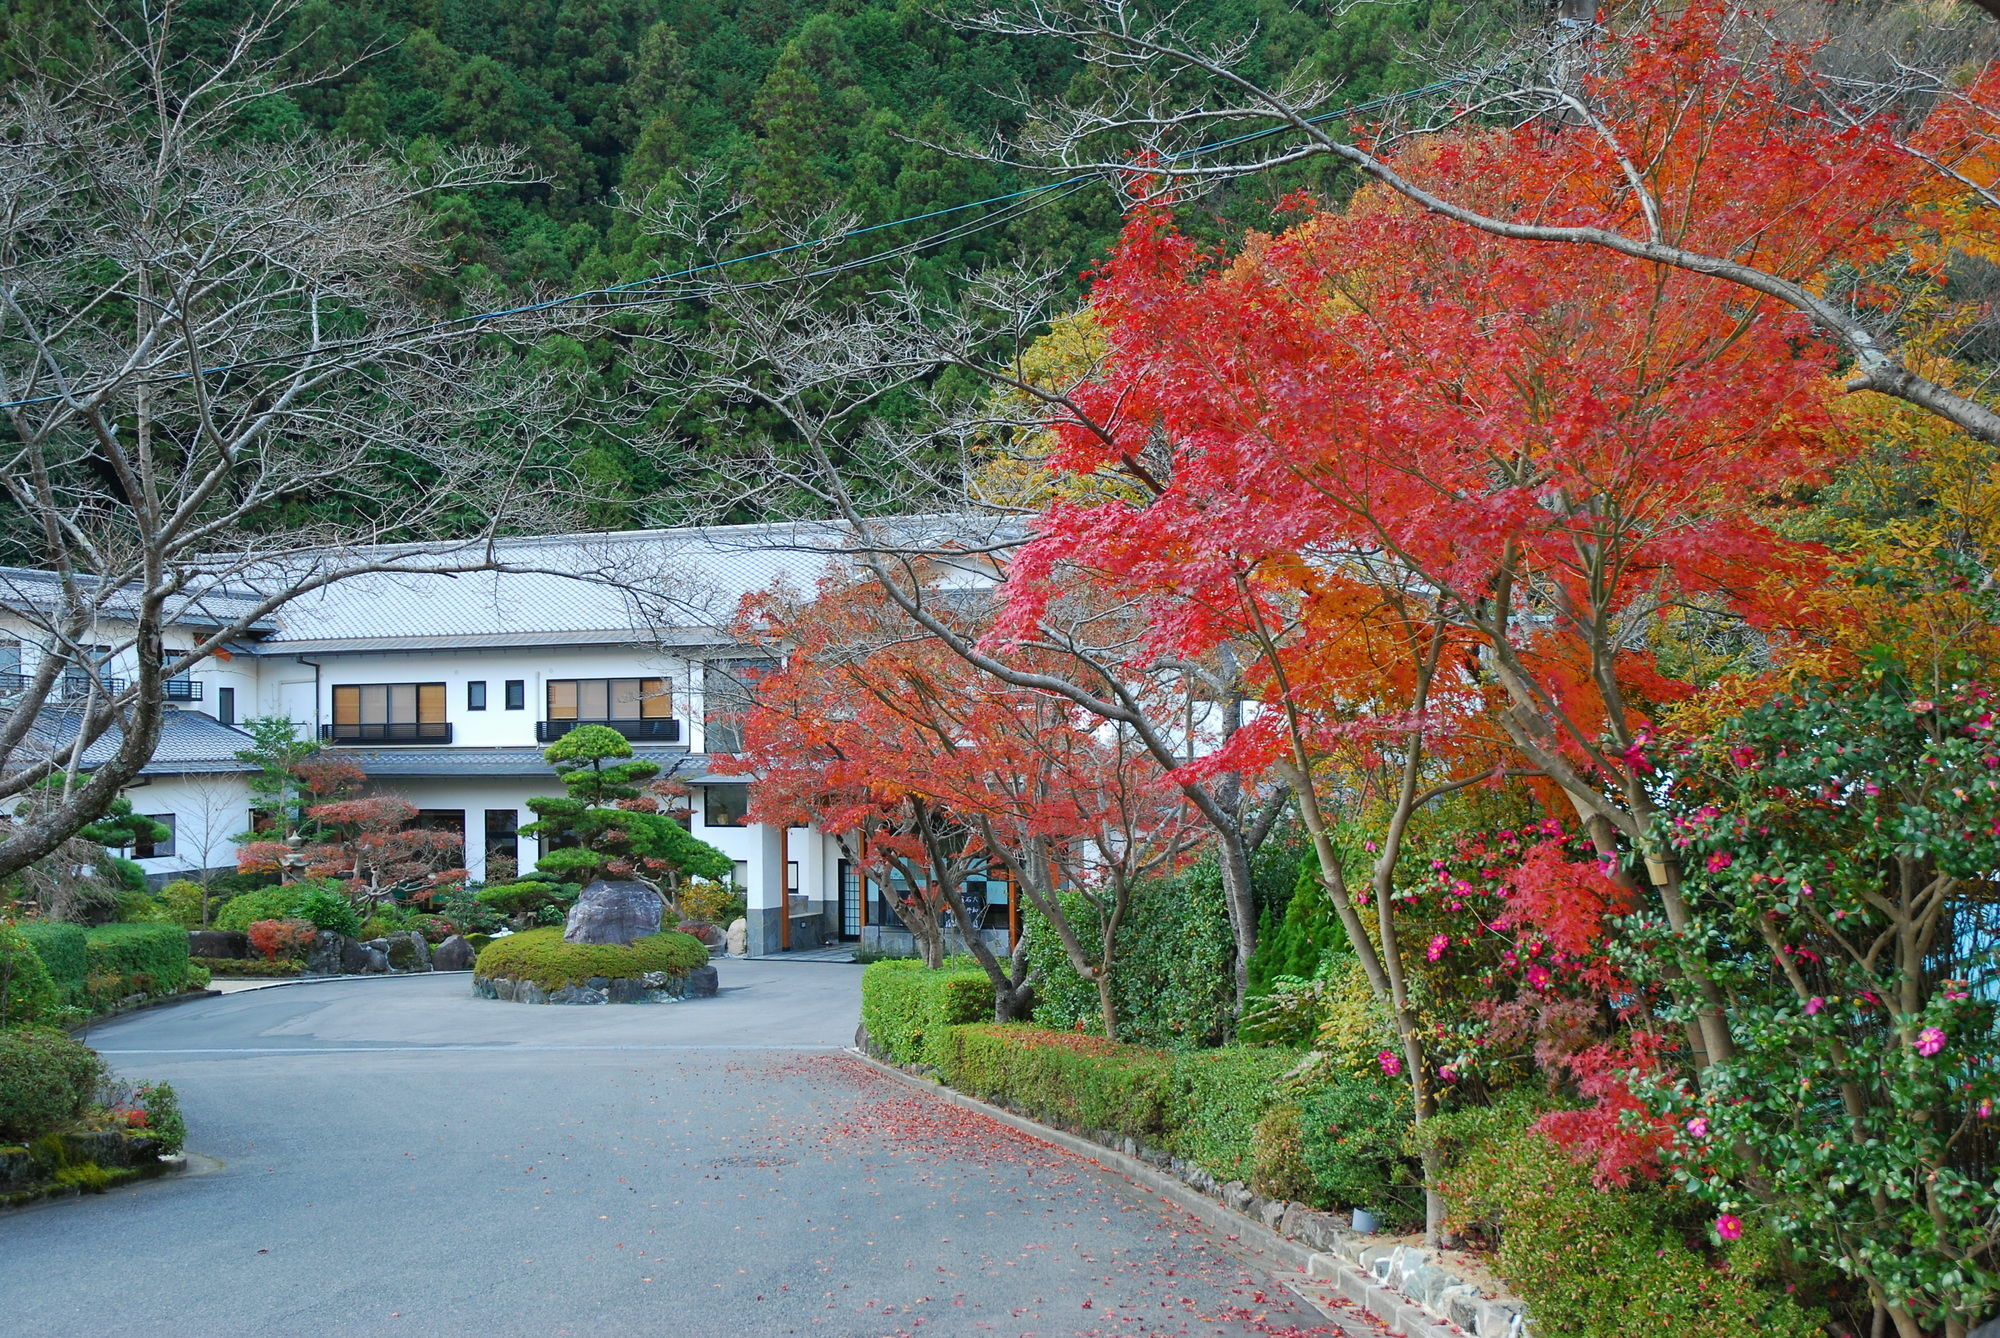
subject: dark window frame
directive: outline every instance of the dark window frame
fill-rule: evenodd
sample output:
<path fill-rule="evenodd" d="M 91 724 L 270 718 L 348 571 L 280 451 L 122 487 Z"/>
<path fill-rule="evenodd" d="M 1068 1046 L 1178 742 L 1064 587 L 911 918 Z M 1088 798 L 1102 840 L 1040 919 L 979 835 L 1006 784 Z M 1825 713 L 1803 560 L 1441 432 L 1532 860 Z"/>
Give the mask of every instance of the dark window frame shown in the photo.
<path fill-rule="evenodd" d="M 134 859 L 171 858 L 177 855 L 178 828 L 176 815 L 167 813 L 139 815 L 169 828 L 169 834 L 163 842 L 155 842 L 143 836 L 137 837 L 132 848 Z"/>
<path fill-rule="evenodd" d="M 526 680 L 504 680 L 504 710 L 526 710 Z"/>
<path fill-rule="evenodd" d="M 233 726 L 237 723 L 236 710 L 236 689 L 232 686 L 222 686 L 217 689 L 216 718 L 219 724 Z"/>
<path fill-rule="evenodd" d="M 467 691 L 467 711 L 483 711 L 488 709 L 487 680 L 469 680 L 466 685 Z"/>
<path fill-rule="evenodd" d="M 702 825 L 706 828 L 722 828 L 741 829 L 751 825 L 747 816 L 750 805 L 749 787 L 747 783 L 704 784 L 702 800 Z M 738 815 L 734 821 L 716 821 L 714 815 L 718 809 L 714 797 L 718 791 L 737 793 L 741 795 L 740 808 L 736 810 Z M 730 806 L 723 806 L 724 813 L 730 812 Z"/>

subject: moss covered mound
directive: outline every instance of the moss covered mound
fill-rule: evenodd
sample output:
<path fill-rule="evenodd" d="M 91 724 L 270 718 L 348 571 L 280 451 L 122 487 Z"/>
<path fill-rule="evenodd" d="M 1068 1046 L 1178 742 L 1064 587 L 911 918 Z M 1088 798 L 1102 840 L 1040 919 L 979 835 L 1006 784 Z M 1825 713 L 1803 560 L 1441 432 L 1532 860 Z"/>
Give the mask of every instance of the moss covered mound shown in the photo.
<path fill-rule="evenodd" d="M 656 971 L 679 977 L 708 962 L 708 950 L 691 935 L 668 931 L 638 939 L 627 945 L 566 943 L 561 928 L 553 927 L 522 932 L 495 939 L 479 951 L 473 971 L 476 977 L 502 977 L 533 982 L 550 992 L 599 977 L 611 980 L 634 979 Z"/>

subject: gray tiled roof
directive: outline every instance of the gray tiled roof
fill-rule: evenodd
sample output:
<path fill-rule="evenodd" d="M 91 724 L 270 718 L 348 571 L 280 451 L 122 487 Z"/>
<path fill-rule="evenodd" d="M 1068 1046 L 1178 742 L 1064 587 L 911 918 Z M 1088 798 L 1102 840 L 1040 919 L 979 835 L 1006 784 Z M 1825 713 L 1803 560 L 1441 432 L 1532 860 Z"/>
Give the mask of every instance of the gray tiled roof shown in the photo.
<path fill-rule="evenodd" d="M 188 626 L 222 626 L 239 619 L 253 610 L 261 597 L 248 589 L 220 586 L 181 595 L 168 601 L 169 621 Z M 46 571 L 14 567 L 0 567 L 0 607 L 46 611 L 60 607 L 60 592 L 55 574 Z M 131 587 L 114 591 L 105 601 L 103 613 L 112 619 L 132 611 L 135 595 Z M 276 624 L 266 618 L 250 625 L 255 629 L 275 628 Z M 80 577 L 87 590 L 92 578 Z"/>
<path fill-rule="evenodd" d="M 159 743 L 141 775 L 169 775 L 248 772 L 255 768 L 235 758 L 236 752 L 250 747 L 254 741 L 245 731 L 221 724 L 203 713 L 168 707 L 164 712 Z M 37 722 L 36 735 L 42 750 L 59 751 L 75 739 L 79 718 L 75 712 L 54 710 L 45 712 Z M 82 762 L 86 769 L 100 764 L 114 755 L 122 741 L 122 731 L 114 726 L 84 750 Z"/>
<path fill-rule="evenodd" d="M 555 771 L 539 747 L 520 747 L 371 749 L 343 748 L 327 750 L 331 754 L 354 762 L 372 778 L 411 777 L 465 778 L 488 777 L 533 777 L 555 783 Z M 714 773 L 710 756 L 672 749 L 652 748 L 635 744 L 634 757 L 655 762 L 676 780 L 692 783 L 744 779 Z"/>

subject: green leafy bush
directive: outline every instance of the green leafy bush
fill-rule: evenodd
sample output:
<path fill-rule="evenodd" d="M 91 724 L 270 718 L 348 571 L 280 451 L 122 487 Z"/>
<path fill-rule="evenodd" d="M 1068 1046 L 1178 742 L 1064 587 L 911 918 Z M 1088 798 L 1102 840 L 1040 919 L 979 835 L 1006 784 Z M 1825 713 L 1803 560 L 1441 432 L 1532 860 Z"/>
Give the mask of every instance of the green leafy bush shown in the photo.
<path fill-rule="evenodd" d="M 299 898 L 297 885 L 281 885 L 240 893 L 223 903 L 214 915 L 213 927 L 224 930 L 247 931 L 250 924 L 258 921 L 290 918 Z"/>
<path fill-rule="evenodd" d="M 292 910 L 292 917 L 308 922 L 318 929 L 353 937 L 361 931 L 361 919 L 346 895 L 332 887 L 308 885 L 298 897 Z"/>
<path fill-rule="evenodd" d="M 1825 1318 L 1782 1294 L 1771 1237 L 1752 1230 L 1717 1257 L 1689 1245 L 1703 1234 L 1699 1201 L 1649 1185 L 1628 1189 L 1597 1188 L 1588 1171 L 1530 1127 L 1542 1111 L 1531 1103 L 1519 1101 L 1447 1114 L 1422 1126 L 1423 1143 L 1445 1153 L 1448 1169 L 1440 1184 L 1453 1224 L 1498 1234 L 1497 1272 L 1527 1305 L 1540 1338 L 1740 1338 L 1821 1338 Z"/>
<path fill-rule="evenodd" d="M 140 1084 L 135 1091 L 135 1098 L 146 1117 L 146 1127 L 160 1140 L 160 1151 L 169 1155 L 179 1153 L 185 1145 L 186 1126 L 175 1089 L 167 1082 L 152 1084 Z"/>
<path fill-rule="evenodd" d="M 39 954 L 22 932 L 11 925 L 0 923 L 0 1026 L 15 1026 L 47 1020 L 63 999 Z"/>
<path fill-rule="evenodd" d="M 1171 1148 L 1202 1166 L 1221 1180 L 1250 1180 L 1253 1169 L 1253 1132 L 1262 1115 L 1279 1100 L 1275 1082 L 1300 1062 L 1299 1053 L 1275 1048 L 1235 1047 L 1182 1053 L 1174 1058 L 1171 1102 L 1177 1118 Z"/>
<path fill-rule="evenodd" d="M 1366 1209 L 1392 1230 L 1406 1229 L 1424 1221 L 1424 1201 L 1420 1169 L 1408 1146 L 1414 1114 L 1409 1086 L 1379 1074 L 1373 1077 L 1336 1074 L 1328 1084 L 1305 1094 L 1301 1100 L 1301 1155 L 1325 1206 Z"/>
<path fill-rule="evenodd" d="M 1216 865 L 1208 860 L 1170 877 L 1146 881 L 1133 891 L 1130 911 L 1114 943 L 1113 994 L 1121 1041 L 1159 1048 L 1191 1048 L 1217 1044 L 1226 1033 L 1234 1011 L 1234 947 Z M 1102 1030 L 1095 986 L 1078 978 L 1047 922 L 1027 907 L 1023 917 L 1030 962 L 1038 971 L 1036 1022 L 1064 1032 L 1081 1023 L 1086 1031 Z M 1089 941 L 1098 933 L 1093 911 L 1080 897 L 1065 905 L 1078 932 Z"/>
<path fill-rule="evenodd" d="M 550 991 L 597 977 L 629 980 L 655 971 L 681 976 L 708 961 L 708 950 L 692 936 L 669 931 L 637 939 L 627 945 L 565 943 L 560 930 L 551 928 L 526 931 L 493 940 L 477 954 L 475 975 L 530 980 Z"/>
<path fill-rule="evenodd" d="M 1255 1192 L 1265 1197 L 1299 1202 L 1318 1207 L 1329 1205 L 1303 1158 L 1303 1108 L 1295 1102 L 1284 1102 L 1268 1108 L 1257 1121 L 1252 1133 L 1252 1165 L 1249 1183 Z"/>
<path fill-rule="evenodd" d="M 185 879 L 176 879 L 165 884 L 158 893 L 157 904 L 164 917 L 189 929 L 203 928 L 203 904 L 211 899 L 211 895 L 201 884 Z"/>
<path fill-rule="evenodd" d="M 212 974 L 207 967 L 199 964 L 191 958 L 187 973 L 186 988 L 191 990 L 206 989 L 212 982 Z"/>
<path fill-rule="evenodd" d="M 510 883 L 487 885 L 476 893 L 476 901 L 504 915 L 528 915 L 551 906 L 566 907 L 574 903 L 581 890 L 577 884 L 528 880 Z"/>
<path fill-rule="evenodd" d="M 124 984 L 126 992 L 173 995 L 185 987 L 188 962 L 188 933 L 177 924 L 160 923 L 98 925 L 85 931 L 88 972 L 92 975 L 117 975 Z"/>
<path fill-rule="evenodd" d="M 98 1056 L 60 1031 L 41 1027 L 18 1027 L 0 1031 L 0 1142 L 25 1143 L 80 1116 L 92 1101 L 104 1070 Z"/>
<path fill-rule="evenodd" d="M 994 1011 L 994 989 L 984 971 L 962 965 L 963 959 L 948 962 L 938 970 L 927 969 L 916 959 L 897 959 L 873 963 L 863 970 L 861 1016 L 865 1031 L 895 1064 L 941 1067 L 947 1030 L 954 1025 L 990 1020 Z"/>
<path fill-rule="evenodd" d="M 990 1100 L 1006 1103 L 1033 1118 L 1064 1127 L 1107 1131 L 1160 1146 L 1171 1141 L 1170 1113 L 1174 1058 L 1170 1052 L 1116 1043 L 1075 1031 L 1062 1032 L 1031 1025 L 982 1023 L 949 1027 L 940 1048 L 940 1073 L 951 1087 Z"/>
<path fill-rule="evenodd" d="M 61 1004 L 80 1008 L 85 1003 L 86 979 L 89 972 L 85 931 L 78 926 L 52 921 L 23 921 L 17 927 L 47 970 Z"/>

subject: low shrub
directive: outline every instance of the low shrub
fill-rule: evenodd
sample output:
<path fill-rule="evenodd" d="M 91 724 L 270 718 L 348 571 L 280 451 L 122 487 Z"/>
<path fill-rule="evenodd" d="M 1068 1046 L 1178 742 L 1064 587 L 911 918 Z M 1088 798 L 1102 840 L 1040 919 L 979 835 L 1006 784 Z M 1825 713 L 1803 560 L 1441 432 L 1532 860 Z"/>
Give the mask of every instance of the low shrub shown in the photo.
<path fill-rule="evenodd" d="M 0 1142 L 26 1143 L 79 1117 L 91 1103 L 103 1074 L 102 1063 L 95 1054 L 60 1031 L 41 1027 L 19 1027 L 0 1031 Z"/>
<path fill-rule="evenodd" d="M 521 932 L 490 941 L 476 956 L 475 975 L 533 981 L 548 991 L 596 978 L 630 979 L 656 971 L 681 976 L 708 961 L 708 950 L 691 936 L 669 931 L 637 939 L 627 945 L 603 944 L 573 944 L 565 942 L 559 929 L 549 928 Z"/>
<path fill-rule="evenodd" d="M 206 966 L 200 965 L 190 958 L 185 988 L 191 990 L 207 989 L 212 981 L 212 973 Z"/>
<path fill-rule="evenodd" d="M 46 967 L 61 1003 L 73 1006 L 83 1006 L 85 993 L 85 979 L 89 972 L 86 933 L 80 926 L 50 921 L 23 921 L 17 927 Z"/>
<path fill-rule="evenodd" d="M 1269 1108 L 1259 1118 L 1252 1132 L 1252 1164 L 1249 1184 L 1255 1192 L 1267 1198 L 1295 1201 L 1317 1207 L 1330 1206 L 1306 1164 L 1303 1155 L 1303 1110 L 1297 1102 L 1283 1102 Z"/>
<path fill-rule="evenodd" d="M 268 961 L 289 960 L 301 960 L 317 937 L 318 930 L 304 919 L 273 919 L 253 922 L 247 929 L 250 945 Z"/>
<path fill-rule="evenodd" d="M 1498 1236 L 1497 1273 L 1525 1302 L 1540 1338 L 1729 1338 L 1752 1333 L 1773 1338 L 1820 1338 L 1826 1317 L 1801 1306 L 1780 1290 L 1777 1255 L 1770 1237 L 1751 1230 L 1716 1255 L 1688 1244 L 1706 1234 L 1700 1204 L 1649 1184 L 1626 1190 L 1594 1187 L 1589 1171 L 1531 1127 L 1542 1110 L 1525 1101 L 1449 1114 L 1424 1124 L 1422 1139 L 1446 1155 L 1448 1169 L 1440 1184 L 1454 1225 L 1485 1230 Z"/>
<path fill-rule="evenodd" d="M 204 927 L 203 914 L 205 903 L 212 900 L 211 895 L 201 884 L 185 879 L 175 879 L 164 885 L 157 896 L 157 903 L 165 918 L 191 930 Z"/>
<path fill-rule="evenodd" d="M 0 1026 L 23 1025 L 47 1020 L 66 997 L 53 980 L 39 952 L 24 931 L 0 922 Z"/>
<path fill-rule="evenodd" d="M 1391 1231 L 1422 1224 L 1425 1215 L 1420 1168 L 1408 1144 L 1413 1121 L 1413 1105 L 1408 1085 L 1378 1074 L 1373 1077 L 1339 1075 L 1301 1098 L 1301 1155 L 1325 1206 L 1366 1209 Z"/>
<path fill-rule="evenodd" d="M 387 937 L 411 928 L 412 914 L 404 908 L 393 903 L 385 903 L 374 908 L 352 936 L 364 941 Z"/>
<path fill-rule="evenodd" d="M 89 975 L 117 975 L 123 983 L 122 993 L 175 994 L 185 988 L 188 959 L 188 933 L 176 923 L 106 924 L 86 930 L 86 956 Z"/>
<path fill-rule="evenodd" d="M 1116 1043 L 1075 1031 L 1056 1031 L 1034 1025 L 982 1023 L 949 1027 L 945 1032 L 938 1066 L 945 1081 L 957 1090 L 1008 1105 L 1035 1119 L 1070 1128 L 1107 1131 L 1160 1146 L 1171 1141 L 1170 1111 L 1174 1058 L 1170 1052 Z"/>
<path fill-rule="evenodd" d="M 863 969 L 861 1019 L 868 1034 L 893 1063 L 906 1066 L 924 1064 L 941 1068 L 946 1031 L 953 1025 L 991 1020 L 994 1010 L 994 987 L 982 970 L 951 962 L 933 971 L 914 958 L 876 962 Z"/>
<path fill-rule="evenodd" d="M 160 1141 L 160 1152 L 171 1155 L 183 1150 L 187 1130 L 176 1092 L 170 1083 L 139 1084 L 134 1093 L 136 1101 L 145 1114 L 145 1126 Z"/>
<path fill-rule="evenodd" d="M 686 919 L 725 927 L 735 919 L 747 915 L 747 899 L 742 891 L 727 883 L 696 878 L 677 889 L 674 900 L 679 914 Z"/>
<path fill-rule="evenodd" d="M 239 893 L 223 903 L 214 915 L 213 928 L 246 932 L 251 924 L 258 921 L 283 919 L 292 916 L 300 894 L 295 886 L 280 885 Z"/>
<path fill-rule="evenodd" d="M 190 962 L 191 968 L 197 966 L 206 970 L 211 977 L 259 978 L 270 977 L 291 977 L 299 975 L 303 969 L 302 963 L 288 960 L 271 961 L 249 958 L 192 958 Z"/>
<path fill-rule="evenodd" d="M 318 929 L 353 937 L 361 931 L 361 918 L 346 895 L 335 888 L 322 886 L 309 886 L 301 893 L 292 909 L 290 917 L 307 922 Z"/>
<path fill-rule="evenodd" d="M 1177 1116 L 1171 1150 L 1200 1164 L 1220 1180 L 1249 1180 L 1253 1172 L 1253 1132 L 1263 1114 L 1279 1100 L 1275 1082 L 1300 1062 L 1299 1053 L 1277 1048 L 1234 1047 L 1181 1053 L 1175 1057 L 1171 1101 Z"/>

